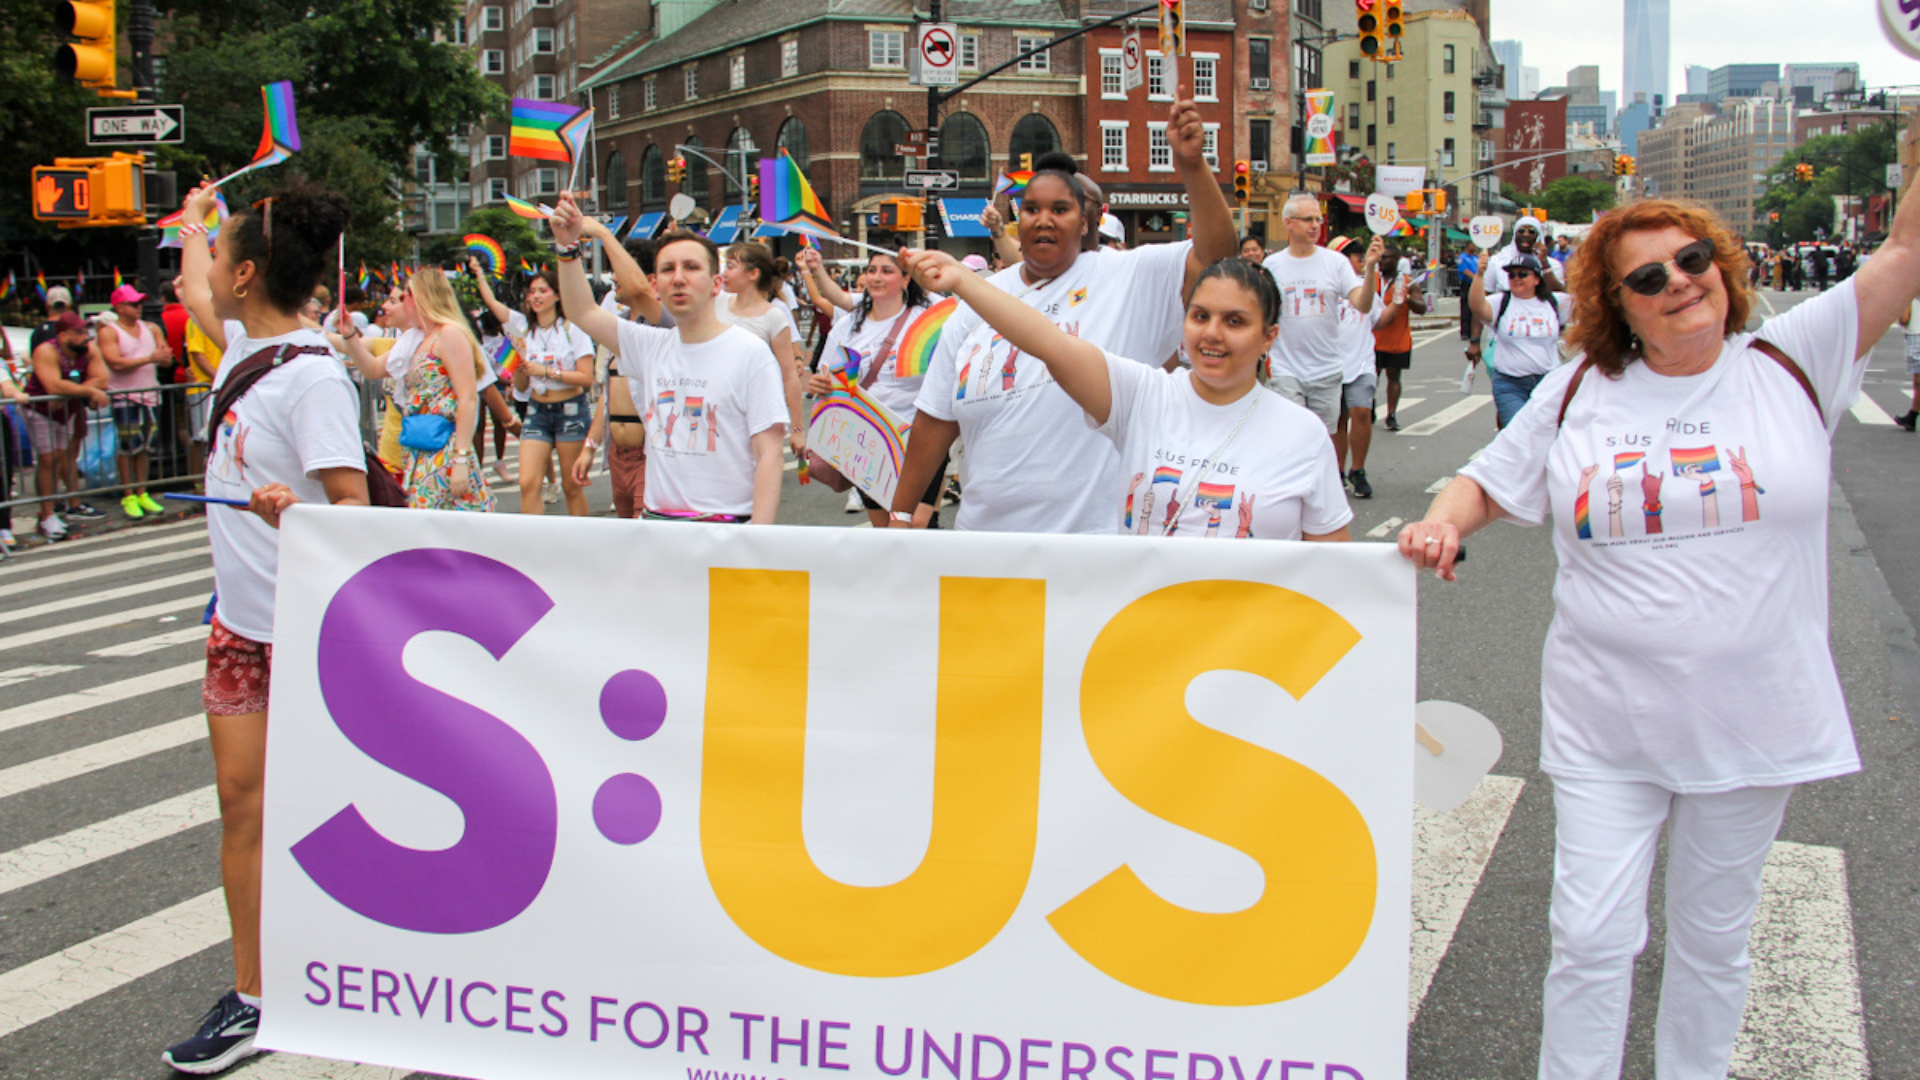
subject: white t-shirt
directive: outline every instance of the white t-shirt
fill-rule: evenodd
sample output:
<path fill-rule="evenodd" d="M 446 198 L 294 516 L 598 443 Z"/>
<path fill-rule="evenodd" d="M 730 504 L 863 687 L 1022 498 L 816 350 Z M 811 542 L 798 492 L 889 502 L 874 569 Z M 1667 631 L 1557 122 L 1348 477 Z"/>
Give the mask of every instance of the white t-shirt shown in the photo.
<path fill-rule="evenodd" d="M 1339 346 L 1343 359 L 1342 381 L 1344 385 L 1376 372 L 1376 355 L 1374 331 L 1385 303 L 1383 298 L 1377 296 L 1367 312 L 1361 312 L 1342 297 L 1339 306 Z"/>
<path fill-rule="evenodd" d="M 595 351 L 591 338 L 577 326 L 566 320 L 557 320 L 548 327 L 530 327 L 522 336 L 524 360 L 530 364 L 550 365 L 563 370 L 571 370 L 580 359 L 594 357 Z M 580 389 L 580 387 L 537 376 L 529 376 L 529 393 L 538 393 Z"/>
<path fill-rule="evenodd" d="M 734 306 L 735 295 L 724 291 L 715 298 L 716 313 L 725 323 L 745 329 L 771 347 L 782 331 L 792 332 L 794 324 L 790 314 L 777 302 L 771 302 L 767 310 L 756 316 L 746 316 L 737 313 Z"/>
<path fill-rule="evenodd" d="M 622 321 L 618 324 L 620 369 L 643 416 L 648 438 L 645 507 L 654 512 L 749 515 L 752 511 L 755 468 L 750 443 L 753 435 L 788 423 L 782 375 L 771 350 L 753 334 L 731 325 L 711 340 L 693 345 L 682 342 L 678 331 Z"/>
<path fill-rule="evenodd" d="M 1316 382 L 1340 375 L 1344 363 L 1339 338 L 1339 310 L 1341 301 L 1363 282 L 1345 255 L 1318 247 L 1309 257 L 1299 258 L 1284 249 L 1267 257 L 1263 264 L 1273 276 L 1281 296 L 1280 330 L 1270 351 L 1272 374 L 1284 374 L 1305 382 Z"/>
<path fill-rule="evenodd" d="M 1566 293 L 1556 294 L 1553 303 L 1539 297 L 1524 299 L 1514 295 L 1506 305 L 1505 314 L 1500 313 L 1503 300 L 1511 293 L 1490 294 L 1487 299 L 1496 317 L 1493 329 L 1495 341 L 1494 366 L 1498 373 L 1508 376 L 1524 376 L 1544 374 L 1560 365 L 1558 338 L 1572 314 L 1572 299 Z"/>
<path fill-rule="evenodd" d="M 1520 257 L 1530 254 L 1538 260 L 1541 258 L 1542 244 L 1536 240 L 1533 252 L 1521 252 L 1511 242 L 1489 258 L 1483 273 L 1483 283 L 1485 290 L 1489 293 L 1509 291 L 1510 286 L 1505 272 L 1505 267 Z M 1557 273 L 1559 268 L 1556 266 L 1552 268 Z"/>
<path fill-rule="evenodd" d="M 330 467 L 364 470 L 365 458 L 360 436 L 358 398 L 353 383 L 340 364 L 326 352 L 295 357 L 258 381 L 222 419 L 206 463 L 205 492 L 213 497 L 247 499 L 256 488 L 275 482 L 286 484 L 303 503 L 327 504 L 326 492 L 315 474 Z M 250 511 L 214 505 L 207 516 L 217 590 L 216 616 L 234 634 L 261 643 L 272 643 L 279 532 Z M 249 340 L 242 322 L 230 320 L 223 323 L 228 346 L 213 385 L 216 394 L 232 371 L 260 349 L 280 345 L 327 347 L 322 334 L 304 329 L 272 338 Z"/>
<path fill-rule="evenodd" d="M 1105 495 L 1117 481 L 1119 458 L 1109 440 L 1086 427 L 1083 410 L 1058 387 L 1045 363 L 1019 353 L 963 302 L 948 318 L 914 406 L 917 413 L 957 423 L 966 447 L 967 488 L 954 527 L 961 530 L 1111 535 L 1114 521 Z M 1057 326 L 1118 355 L 1143 358 L 1157 366 L 1179 346 L 1185 310 L 1181 293 L 1191 242 L 1145 245 L 1123 253 L 1082 254 L 1063 275 L 1031 287 L 1015 265 L 987 279 L 1049 317 Z"/>
<path fill-rule="evenodd" d="M 916 415 L 915 402 L 925 378 L 924 374 L 903 379 L 897 375 L 894 357 L 912 319 L 917 318 L 928 309 L 923 307 L 905 308 L 891 318 L 883 320 L 868 316 L 857 331 L 852 328 L 856 318 L 851 314 L 835 323 L 830 332 L 821 361 L 822 367 L 840 371 L 847 364 L 843 348 L 850 348 L 859 353 L 862 359 L 859 369 L 862 381 L 875 363 L 879 365 L 878 374 L 867 387 L 868 392 L 903 421 L 910 424 Z M 884 358 L 876 355 L 894 328 L 903 319 L 909 320 L 894 337 L 893 345 Z"/>
<path fill-rule="evenodd" d="M 1827 536 L 1832 432 L 1860 392 L 1866 361 L 1856 361 L 1858 308 L 1852 284 L 1844 284 L 1765 323 L 1760 332 L 1800 365 L 1820 397 L 1826 427 L 1796 380 L 1741 333 L 1728 338 L 1714 366 L 1699 375 L 1667 378 L 1634 361 L 1617 380 L 1590 369 L 1555 430 L 1575 363 L 1550 373 L 1511 423 L 1463 472 L 1519 523 L 1538 524 L 1551 515 L 1559 570 L 1553 591 L 1555 614 L 1544 648 L 1542 768 L 1554 776 L 1647 782 L 1694 793 L 1797 783 L 1853 772 L 1860 766 L 1829 645 Z M 1619 510 L 1610 493 L 1618 480 Z"/>
<path fill-rule="evenodd" d="M 1252 538 L 1293 540 L 1335 532 L 1351 520 L 1331 442 L 1317 416 L 1258 385 L 1245 398 L 1227 405 L 1208 404 L 1193 388 L 1191 371 L 1168 372 L 1108 353 L 1113 410 L 1098 430 L 1114 442 L 1121 457 L 1117 510 L 1119 533 L 1202 538 Z M 1178 521 L 1170 521 L 1177 499 L 1180 507 Z M 1198 480 L 1187 474 L 1196 468 L 1204 471 Z"/>

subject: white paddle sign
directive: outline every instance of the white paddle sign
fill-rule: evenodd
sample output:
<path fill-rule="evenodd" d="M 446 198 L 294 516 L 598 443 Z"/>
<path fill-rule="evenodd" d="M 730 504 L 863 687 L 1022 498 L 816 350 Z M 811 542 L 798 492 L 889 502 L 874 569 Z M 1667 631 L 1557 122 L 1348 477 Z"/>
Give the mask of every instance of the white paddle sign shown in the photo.
<path fill-rule="evenodd" d="M 1450 811 L 1465 801 L 1500 758 L 1504 743 L 1495 725 L 1479 712 L 1453 702 L 1427 701 L 1416 704 L 1415 799 L 1422 805 L 1438 812 Z"/>
<path fill-rule="evenodd" d="M 1504 233 L 1504 220 L 1497 216 L 1487 215 L 1472 218 L 1467 226 L 1471 241 L 1476 247 L 1485 250 L 1493 250 L 1499 243 Z"/>
<path fill-rule="evenodd" d="M 1395 199 L 1376 192 L 1367 198 L 1365 206 L 1365 221 L 1371 232 L 1378 236 L 1387 236 L 1399 225 L 1401 218 Z"/>

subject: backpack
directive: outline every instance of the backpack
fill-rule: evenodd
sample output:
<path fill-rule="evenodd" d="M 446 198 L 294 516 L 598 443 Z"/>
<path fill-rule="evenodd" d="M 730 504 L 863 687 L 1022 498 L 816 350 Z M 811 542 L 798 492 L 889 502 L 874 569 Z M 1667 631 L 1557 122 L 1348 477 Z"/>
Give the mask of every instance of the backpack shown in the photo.
<path fill-rule="evenodd" d="M 236 365 L 215 395 L 209 417 L 207 439 L 209 456 L 217 440 L 220 423 L 237 402 L 257 383 L 292 358 L 307 354 L 330 354 L 330 350 L 317 346 L 295 346 L 289 343 L 260 349 Z M 386 507 L 405 507 L 408 503 L 406 495 L 398 482 L 379 460 L 375 452 L 363 442 L 369 505 Z"/>

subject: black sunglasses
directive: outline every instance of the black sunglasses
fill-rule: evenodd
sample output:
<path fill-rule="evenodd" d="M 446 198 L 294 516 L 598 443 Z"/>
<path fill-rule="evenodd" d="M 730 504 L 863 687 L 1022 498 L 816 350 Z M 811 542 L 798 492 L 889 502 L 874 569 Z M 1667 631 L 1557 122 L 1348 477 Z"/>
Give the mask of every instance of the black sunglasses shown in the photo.
<path fill-rule="evenodd" d="M 1624 275 L 1620 285 L 1644 296 L 1656 296 L 1667 287 L 1670 277 L 1667 267 L 1671 264 L 1690 277 L 1698 277 L 1706 273 L 1714 263 L 1715 247 L 1712 239 L 1699 239 L 1679 249 L 1668 262 L 1648 263 Z"/>

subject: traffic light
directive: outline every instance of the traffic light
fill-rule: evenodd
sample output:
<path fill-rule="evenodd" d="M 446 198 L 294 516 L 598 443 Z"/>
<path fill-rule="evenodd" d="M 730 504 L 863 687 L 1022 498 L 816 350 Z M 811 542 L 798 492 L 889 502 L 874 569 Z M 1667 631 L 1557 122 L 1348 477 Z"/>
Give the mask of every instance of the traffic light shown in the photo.
<path fill-rule="evenodd" d="M 97 226 L 136 226 L 145 224 L 144 154 L 116 153 L 109 157 L 81 158 L 56 158 L 52 166 L 37 166 L 32 169 L 31 192 L 34 219 L 58 222 L 62 228 Z"/>
<path fill-rule="evenodd" d="M 1637 175 L 1637 160 L 1631 155 L 1622 155 L 1622 160 L 1624 164 L 1625 175 L 1630 176 Z"/>
<path fill-rule="evenodd" d="M 1771 223 L 1778 223 L 1781 216 L 1777 210 L 1773 212 L 1770 212 L 1769 219 Z"/>
<path fill-rule="evenodd" d="M 1802 162 L 1795 165 L 1795 178 L 1801 182 L 1811 182 L 1814 178 L 1814 167 L 1809 163 Z"/>
<path fill-rule="evenodd" d="M 1407 213 L 1412 214 L 1425 213 L 1425 190 L 1415 190 L 1407 193 L 1405 197 L 1405 209 Z"/>
<path fill-rule="evenodd" d="M 55 55 L 54 68 L 57 76 L 74 79 L 97 90 L 114 90 L 117 86 L 117 44 L 114 0 L 61 0 L 55 14 L 56 28 L 61 35 L 79 40 L 61 45 Z"/>
<path fill-rule="evenodd" d="M 1383 43 L 1379 18 L 1374 9 L 1376 0 L 1355 0 L 1356 21 L 1359 32 L 1359 45 L 1362 55 L 1369 58 L 1378 58 L 1383 52 Z"/>
<path fill-rule="evenodd" d="M 668 159 L 667 165 L 667 174 L 668 180 L 677 184 L 685 180 L 687 169 L 685 158 L 678 156 Z"/>
<path fill-rule="evenodd" d="M 922 230 L 924 221 L 923 213 L 924 207 L 922 200 L 910 197 L 892 198 L 880 205 L 879 228 L 886 231 L 903 232 L 916 232 Z"/>
<path fill-rule="evenodd" d="M 1031 172 L 1033 168 L 1033 155 L 1030 153 L 1022 153 L 1020 159 L 1020 167 L 1021 171 Z"/>
<path fill-rule="evenodd" d="M 750 173 L 748 177 L 748 190 L 750 198 L 755 207 L 757 207 L 760 194 L 760 177 L 756 174 Z"/>
<path fill-rule="evenodd" d="M 1385 0 L 1383 32 L 1385 36 L 1390 59 L 1400 59 L 1402 55 L 1402 40 L 1404 33 L 1403 11 L 1400 0 Z"/>
<path fill-rule="evenodd" d="M 1239 160 L 1235 162 L 1233 184 L 1236 201 L 1244 208 L 1250 200 L 1251 190 L 1251 176 L 1250 163 L 1246 160 Z"/>
<path fill-rule="evenodd" d="M 1445 214 L 1447 207 L 1447 196 L 1444 189 L 1432 189 L 1431 194 L 1431 211 L 1436 214 Z"/>

